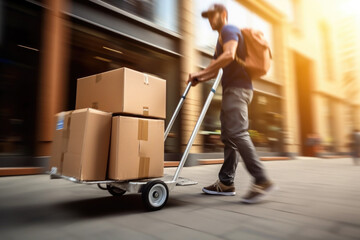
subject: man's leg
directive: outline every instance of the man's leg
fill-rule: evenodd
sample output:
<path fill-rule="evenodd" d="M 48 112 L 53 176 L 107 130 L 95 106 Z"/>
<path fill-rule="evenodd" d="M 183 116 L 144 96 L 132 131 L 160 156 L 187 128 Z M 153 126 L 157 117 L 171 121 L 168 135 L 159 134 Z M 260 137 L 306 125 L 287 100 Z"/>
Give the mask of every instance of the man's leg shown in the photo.
<path fill-rule="evenodd" d="M 238 150 L 248 171 L 253 177 L 256 184 L 267 180 L 262 164 L 257 156 L 256 151 L 248 132 L 248 105 L 252 99 L 252 89 L 233 88 L 231 89 L 225 89 L 223 96 L 221 117 L 222 131 L 222 139 L 225 145 L 230 144 L 231 147 Z M 219 176 L 224 174 L 221 171 Z M 224 164 L 226 160 L 226 156 L 224 160 Z M 231 164 L 230 160 L 229 166 Z"/>
<path fill-rule="evenodd" d="M 249 132 L 247 132 L 242 135 L 238 136 L 233 139 L 242 158 L 245 166 L 247 170 L 251 175 L 254 178 L 255 184 L 260 184 L 267 181 L 267 178 L 262 164 L 257 155 L 256 150 L 250 137 L 248 133 Z"/>
<path fill-rule="evenodd" d="M 234 181 L 235 173 L 238 162 L 239 157 L 237 152 L 236 145 L 227 140 L 226 131 L 223 131 L 223 122 L 222 127 L 221 139 L 225 146 L 224 149 L 224 162 L 218 175 L 219 179 L 213 184 L 203 188 L 202 191 L 207 194 L 218 195 L 222 195 L 233 196 L 236 194 L 234 185 Z M 223 121 L 223 113 L 222 111 L 220 117 L 222 123 Z"/>
<path fill-rule="evenodd" d="M 218 180 L 213 184 L 203 188 L 202 191 L 207 194 L 216 195 L 233 196 L 236 194 L 234 184 L 234 180 L 236 168 L 238 160 L 238 154 L 236 149 L 232 146 L 225 143 L 224 155 L 225 157 L 224 162 L 221 169 L 219 173 L 219 180 Z"/>
<path fill-rule="evenodd" d="M 238 163 L 239 157 L 235 144 L 234 144 L 229 141 L 225 139 L 222 139 L 223 142 L 225 146 L 224 147 L 224 162 L 219 172 L 218 177 L 219 175 L 219 180 L 224 184 L 229 186 L 233 184 L 234 182 L 235 174 Z"/>

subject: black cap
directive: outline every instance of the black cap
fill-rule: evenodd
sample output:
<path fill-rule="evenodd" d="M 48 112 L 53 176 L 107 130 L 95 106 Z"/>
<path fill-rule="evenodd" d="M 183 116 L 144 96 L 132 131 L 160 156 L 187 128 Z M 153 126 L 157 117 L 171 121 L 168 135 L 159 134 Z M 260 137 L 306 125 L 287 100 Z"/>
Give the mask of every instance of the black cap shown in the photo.
<path fill-rule="evenodd" d="M 202 12 L 201 16 L 204 18 L 208 18 L 208 15 L 211 13 L 217 12 L 221 13 L 225 11 L 228 16 L 228 13 L 226 7 L 222 4 L 215 4 L 211 5 L 208 9 L 208 10 Z"/>

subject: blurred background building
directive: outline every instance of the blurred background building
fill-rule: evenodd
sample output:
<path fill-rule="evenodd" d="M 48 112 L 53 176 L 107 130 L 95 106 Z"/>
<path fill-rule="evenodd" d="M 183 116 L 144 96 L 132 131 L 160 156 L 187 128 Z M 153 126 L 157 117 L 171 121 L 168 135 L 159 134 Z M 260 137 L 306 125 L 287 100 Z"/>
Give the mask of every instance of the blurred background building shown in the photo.
<path fill-rule="evenodd" d="M 11 166 L 45 166 L 50 155 L 55 121 L 54 114 L 61 111 L 74 109 L 77 78 L 121 67 L 126 67 L 156 75 L 167 80 L 167 118 L 168 122 L 185 87 L 185 81 L 189 73 L 206 67 L 212 58 L 217 36 L 217 32 L 212 32 L 207 20 L 201 18 L 200 13 L 212 3 L 220 2 L 227 6 L 229 13 L 229 22 L 240 27 L 250 27 L 262 30 L 271 45 L 273 56 L 273 65 L 267 75 L 254 81 L 254 97 L 250 107 L 250 133 L 260 155 L 276 156 L 299 155 L 311 156 L 348 153 L 349 136 L 354 128 L 360 128 L 360 34 L 358 10 L 360 3 L 354 0 L 206 0 L 0 0 L 0 167 Z M 166 160 L 178 160 L 187 142 L 212 83 L 208 82 L 191 89 L 180 116 L 166 142 Z M 219 87 L 204 121 L 201 131 L 195 142 L 190 158 L 222 158 L 222 145 L 220 139 L 220 125 L 221 87 Z"/>

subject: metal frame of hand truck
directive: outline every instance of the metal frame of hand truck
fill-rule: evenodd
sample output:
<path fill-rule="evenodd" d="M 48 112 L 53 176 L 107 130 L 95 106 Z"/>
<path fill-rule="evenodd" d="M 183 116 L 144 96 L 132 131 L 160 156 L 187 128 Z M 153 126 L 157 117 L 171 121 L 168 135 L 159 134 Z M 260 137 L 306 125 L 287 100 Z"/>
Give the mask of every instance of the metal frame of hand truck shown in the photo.
<path fill-rule="evenodd" d="M 209 94 L 197 121 L 178 166 L 173 177 L 168 175 L 160 178 L 156 178 L 135 180 L 123 181 L 114 180 L 94 181 L 83 181 L 78 179 L 57 174 L 57 169 L 53 168 L 50 173 L 50 179 L 65 179 L 75 183 L 86 184 L 98 184 L 99 188 L 109 191 L 113 196 L 122 196 L 125 192 L 134 193 L 141 193 L 145 207 L 149 210 L 159 210 L 166 204 L 169 194 L 169 190 L 172 190 L 176 186 L 185 186 L 198 184 L 191 180 L 179 177 L 180 173 L 183 168 L 188 156 L 190 150 L 207 111 L 223 74 L 223 70 L 220 68 Z M 189 82 L 176 108 L 164 134 L 164 143 L 182 107 L 186 97 L 193 83 Z M 101 184 L 106 184 L 106 188 L 101 186 Z"/>

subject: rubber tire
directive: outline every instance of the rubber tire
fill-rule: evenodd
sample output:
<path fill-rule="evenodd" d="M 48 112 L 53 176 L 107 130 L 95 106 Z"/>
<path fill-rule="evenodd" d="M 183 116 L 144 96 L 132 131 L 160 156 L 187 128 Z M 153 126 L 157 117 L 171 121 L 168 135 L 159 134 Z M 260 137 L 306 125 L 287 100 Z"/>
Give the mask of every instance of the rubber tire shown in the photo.
<path fill-rule="evenodd" d="M 106 187 L 102 187 L 101 184 L 98 183 L 97 186 L 102 190 L 107 190 L 107 185 Z"/>
<path fill-rule="evenodd" d="M 149 182 L 143 187 L 142 192 L 142 199 L 145 206 L 147 210 L 151 211 L 155 211 L 159 210 L 163 208 L 167 202 L 169 194 L 169 191 L 167 186 L 163 181 L 159 180 L 155 180 L 150 182 Z M 151 199 L 153 198 L 164 198 L 162 199 L 158 199 L 161 201 L 158 203 L 153 203 Z M 160 194 L 165 194 L 164 196 L 160 195 L 159 197 L 151 196 L 151 194 L 159 194 L 159 191 L 155 191 L 158 190 L 163 190 L 162 192 L 160 191 Z"/>
<path fill-rule="evenodd" d="M 110 194 L 116 197 L 119 197 L 125 194 L 126 192 L 125 190 L 109 185 L 107 185 L 107 189 Z"/>

